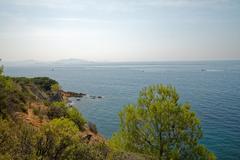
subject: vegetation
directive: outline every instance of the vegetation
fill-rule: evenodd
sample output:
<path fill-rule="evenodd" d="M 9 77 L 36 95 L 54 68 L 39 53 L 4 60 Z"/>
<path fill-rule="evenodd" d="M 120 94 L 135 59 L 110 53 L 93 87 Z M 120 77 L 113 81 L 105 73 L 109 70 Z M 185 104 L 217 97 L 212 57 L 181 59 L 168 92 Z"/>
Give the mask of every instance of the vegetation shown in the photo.
<path fill-rule="evenodd" d="M 9 160 L 83 160 L 144 160 L 167 159 L 215 159 L 215 155 L 197 142 L 202 137 L 202 133 L 199 121 L 194 113 L 190 111 L 190 104 L 180 104 L 178 101 L 179 97 L 174 88 L 170 86 L 157 85 L 144 88 L 140 93 L 137 105 L 131 104 L 126 106 L 120 113 L 120 130 L 111 138 L 107 144 L 103 142 L 91 143 L 86 142 L 90 135 L 83 137 L 79 136 L 86 131 L 98 135 L 97 126 L 89 121 L 87 126 L 86 121 L 80 112 L 72 106 L 68 106 L 63 100 L 57 98 L 58 101 L 52 101 L 56 95 L 61 97 L 60 86 L 56 81 L 46 77 L 29 78 L 21 77 L 16 78 L 4 76 L 2 68 L 0 68 L 0 159 Z M 30 119 L 35 117 L 38 125 L 34 126 Z M 39 118 L 42 121 L 38 122 Z"/>
<path fill-rule="evenodd" d="M 57 83 L 53 84 L 51 86 L 51 91 L 56 92 L 60 90 L 61 88 L 59 84 Z"/>
<path fill-rule="evenodd" d="M 67 119 L 55 119 L 51 121 L 47 124 L 38 129 L 24 123 L 16 125 L 12 122 L 6 120 L 0 119 L 0 158 L 5 160 L 9 159 L 20 160 L 24 159 L 31 160 L 37 159 L 50 160 L 54 159 L 57 160 L 102 160 L 106 159 L 106 153 L 102 151 L 102 148 L 98 147 L 103 144 L 93 145 L 89 145 L 82 142 L 79 136 L 79 131 L 77 126 L 71 121 Z"/>
<path fill-rule="evenodd" d="M 47 114 L 50 119 L 61 118 L 67 118 L 74 122 L 77 127 L 81 130 L 83 130 L 84 124 L 85 126 L 86 121 L 83 117 L 81 113 L 75 108 L 73 107 L 69 107 L 63 102 L 54 102 L 49 106 L 49 110 Z"/>
<path fill-rule="evenodd" d="M 31 81 L 35 84 L 37 85 L 45 91 L 50 91 L 52 88 L 52 86 L 58 86 L 58 82 L 54 80 L 47 77 L 34 77 L 36 78 L 32 78 Z"/>
<path fill-rule="evenodd" d="M 36 148 L 37 150 L 36 155 L 42 159 L 63 159 L 61 158 L 65 153 L 67 149 L 72 145 L 80 140 L 78 134 L 79 131 L 75 124 L 71 121 L 67 119 L 55 119 L 43 127 L 42 126 L 41 131 L 38 137 Z"/>
<path fill-rule="evenodd" d="M 3 73 L 3 66 L 0 66 L 0 75 L 4 74 Z M 0 61 L 1 61 L 1 60 L 0 59 Z"/>
<path fill-rule="evenodd" d="M 179 97 L 174 87 L 170 86 L 154 85 L 147 88 L 145 88 L 141 91 L 136 105 L 132 104 L 127 105 L 120 113 L 120 130 L 114 135 L 110 141 L 110 146 L 115 149 L 141 153 L 155 156 L 159 159 L 187 159 L 191 160 L 196 159 L 215 159 L 214 154 L 209 151 L 202 145 L 198 143 L 199 139 L 202 137 L 202 133 L 199 120 L 194 113 L 190 111 L 190 105 L 186 103 L 181 105 L 178 101 Z"/>
<path fill-rule="evenodd" d="M 67 112 L 68 108 L 65 104 L 64 102 L 52 102 L 54 103 L 50 104 L 48 113 L 47 114 L 50 120 L 51 119 L 59 118 L 63 117 L 67 117 Z"/>
<path fill-rule="evenodd" d="M 15 159 L 19 160 L 24 159 L 34 159 L 35 155 L 34 154 L 35 150 L 34 146 L 35 140 L 36 140 L 34 136 L 36 132 L 33 127 L 25 123 L 18 122 L 17 125 L 13 121 L 9 121 L 1 119 L 0 120 L 0 149 L 0 159 Z"/>
<path fill-rule="evenodd" d="M 83 130 L 83 126 L 85 125 L 86 121 L 83 117 L 81 113 L 79 112 L 78 111 L 76 108 L 72 107 L 70 108 L 68 108 L 67 113 L 67 118 L 68 118 L 75 123 L 76 126 L 81 130 Z"/>
<path fill-rule="evenodd" d="M 8 116 L 12 115 L 13 112 L 20 111 L 25 112 L 26 110 L 25 105 L 27 97 L 26 97 L 25 93 L 18 89 L 19 88 L 10 77 L 6 77 L 2 75 L 2 69 L 0 72 L 0 117 L 6 118 Z"/>

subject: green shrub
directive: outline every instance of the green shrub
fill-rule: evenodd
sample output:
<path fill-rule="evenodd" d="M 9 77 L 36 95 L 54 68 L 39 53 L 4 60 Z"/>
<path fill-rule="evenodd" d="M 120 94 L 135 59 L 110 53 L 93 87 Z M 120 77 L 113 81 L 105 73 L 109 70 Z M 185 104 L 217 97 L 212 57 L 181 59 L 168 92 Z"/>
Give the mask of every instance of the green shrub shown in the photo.
<path fill-rule="evenodd" d="M 5 120 L 0 119 L 0 160 L 1 158 L 12 159 L 25 159 L 27 160 L 34 159 L 35 155 L 35 150 L 34 146 L 35 142 L 35 138 L 36 133 L 33 127 L 24 123 L 19 123 L 17 124 L 13 122 Z"/>
<path fill-rule="evenodd" d="M 34 77 L 36 78 L 32 78 L 31 81 L 35 84 L 37 85 L 45 91 L 51 91 L 51 86 L 57 84 L 58 84 L 58 82 L 54 80 L 47 77 Z"/>
<path fill-rule="evenodd" d="M 4 75 L 3 74 L 3 70 L 4 70 L 3 66 L 0 66 L 0 76 Z M 0 60 L 1 62 L 1 58 Z"/>
<path fill-rule="evenodd" d="M 68 115 L 67 111 L 68 109 L 68 108 L 65 104 L 64 102 L 56 102 L 52 103 L 49 107 L 49 110 L 47 114 L 47 115 L 49 118 L 50 119 L 65 117 L 69 116 Z"/>
<path fill-rule="evenodd" d="M 106 160 L 158 160 L 156 159 L 158 158 L 154 157 L 147 155 L 136 153 L 129 152 L 116 150 L 115 151 L 111 151 L 108 155 L 108 159 Z"/>
<path fill-rule="evenodd" d="M 83 130 L 84 125 L 86 122 L 82 115 L 76 108 L 72 107 L 71 107 L 67 109 L 67 113 L 68 115 L 67 117 L 71 120 L 77 125 L 80 130 Z"/>
<path fill-rule="evenodd" d="M 12 153 L 13 149 L 15 146 L 14 140 L 15 142 L 16 140 L 16 138 L 14 133 L 15 133 L 12 128 L 12 123 L 11 123 L 5 119 L 6 120 L 4 120 L 0 118 L 0 153 L 3 155 L 7 154 Z"/>
<path fill-rule="evenodd" d="M 15 142 L 17 145 L 13 155 L 14 159 L 22 159 L 29 160 L 37 158 L 35 156 L 35 155 L 36 133 L 37 133 L 35 129 L 30 125 L 25 123 L 21 123 L 15 128 L 17 128 L 17 132 L 16 130 L 17 136 L 17 142 Z"/>
<path fill-rule="evenodd" d="M 84 129 L 84 125 L 86 122 L 82 115 L 77 109 L 72 106 L 73 107 L 65 106 L 67 105 L 63 102 L 53 102 L 50 106 L 47 114 L 49 118 L 49 119 L 60 118 L 67 118 L 74 122 L 78 127 L 81 131 L 82 130 Z"/>
<path fill-rule="evenodd" d="M 79 131 L 76 125 L 71 121 L 67 119 L 55 119 L 51 121 L 46 125 L 41 128 L 39 135 L 38 135 L 36 148 L 37 150 L 36 155 L 41 159 L 64 159 L 62 158 L 64 154 L 72 145 L 80 142 L 80 139 L 78 133 Z"/>
<path fill-rule="evenodd" d="M 6 77 L 1 75 L 0 78 L 0 117 L 6 118 L 7 117 L 12 116 L 14 112 L 21 111 L 25 111 L 26 98 L 24 94 L 19 90 L 17 85 L 10 77 Z"/>
<path fill-rule="evenodd" d="M 99 148 L 95 145 L 91 145 L 82 143 L 78 143 L 70 147 L 66 152 L 63 157 L 63 159 L 68 160 L 106 160 L 107 158 L 105 154 L 99 150 Z"/>
<path fill-rule="evenodd" d="M 51 86 L 51 91 L 56 92 L 60 90 L 61 88 L 59 84 L 57 83 L 52 85 Z"/>
<path fill-rule="evenodd" d="M 0 160 L 12 160 L 11 155 L 9 153 L 3 154 L 0 153 Z"/>

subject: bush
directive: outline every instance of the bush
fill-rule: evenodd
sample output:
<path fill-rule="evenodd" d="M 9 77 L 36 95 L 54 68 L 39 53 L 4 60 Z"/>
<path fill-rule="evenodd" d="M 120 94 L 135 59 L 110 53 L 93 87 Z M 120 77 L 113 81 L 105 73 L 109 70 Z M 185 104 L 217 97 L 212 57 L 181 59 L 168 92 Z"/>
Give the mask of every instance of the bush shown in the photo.
<path fill-rule="evenodd" d="M 50 120 L 51 119 L 65 117 L 69 116 L 68 115 L 67 111 L 68 109 L 66 105 L 64 104 L 66 103 L 60 102 L 56 102 L 52 103 L 49 107 L 49 110 L 47 114 Z"/>
<path fill-rule="evenodd" d="M 33 83 L 37 85 L 45 91 L 51 91 L 51 86 L 57 84 L 58 84 L 58 82 L 54 80 L 47 77 L 36 77 L 31 79 Z"/>
<path fill-rule="evenodd" d="M 56 84 L 51 85 L 51 90 L 52 92 L 56 92 L 60 90 L 62 88 L 59 86 L 60 85 L 56 83 Z"/>
<path fill-rule="evenodd" d="M 0 160 L 8 160 L 12 159 L 15 160 L 19 160 L 26 159 L 24 160 L 41 159 L 76 160 L 105 160 L 107 156 L 108 152 L 108 147 L 103 144 L 96 144 L 92 145 L 86 144 L 81 142 L 79 134 L 79 130 L 77 126 L 71 120 L 62 118 L 64 119 L 54 119 L 44 126 L 43 126 L 36 131 L 33 127 L 24 123 L 16 123 L 5 120 L 0 119 Z"/>
<path fill-rule="evenodd" d="M 86 122 L 82 115 L 76 108 L 72 107 L 70 108 L 68 108 L 67 112 L 68 116 L 67 117 L 71 120 L 77 125 L 80 130 L 83 130 L 84 126 L 84 125 Z"/>
<path fill-rule="evenodd" d="M 16 125 L 15 123 L 5 120 L 0 119 L 0 160 L 1 158 L 12 159 L 25 159 L 27 160 L 34 159 L 35 152 L 34 143 L 35 145 L 35 140 L 34 135 L 35 137 L 36 133 L 32 126 L 28 125 L 24 123 L 20 123 Z"/>
<path fill-rule="evenodd" d="M 80 139 L 78 133 L 79 131 L 76 125 L 71 121 L 67 119 L 55 119 L 51 121 L 46 125 L 42 127 L 37 139 L 37 156 L 41 159 L 63 159 L 62 157 L 64 154 L 72 145 L 80 142 Z"/>
<path fill-rule="evenodd" d="M 77 109 L 73 107 L 69 107 L 63 102 L 55 102 L 50 105 L 49 110 L 47 114 L 49 118 L 49 119 L 60 118 L 67 118 L 74 122 L 78 127 L 81 131 L 82 130 L 84 129 L 84 125 L 86 122 L 82 115 Z"/>
<path fill-rule="evenodd" d="M 107 159 L 107 155 L 102 152 L 99 149 L 96 145 L 90 145 L 82 143 L 78 143 L 78 144 L 71 146 L 66 152 L 64 157 L 63 155 L 63 159 L 70 160 L 105 160 Z"/>
<path fill-rule="evenodd" d="M 116 151 L 111 151 L 108 156 L 108 160 L 158 160 L 154 157 L 152 157 L 147 155 L 135 153 L 129 152 L 127 152 L 115 150 Z"/>
<path fill-rule="evenodd" d="M 0 77 L 3 73 L 3 69 L 4 70 L 3 66 L 0 66 Z M 1 62 L 1 58 L 0 60 Z"/>
<path fill-rule="evenodd" d="M 13 149 L 15 146 L 14 141 L 16 140 L 15 137 L 14 133 L 12 129 L 12 125 L 9 121 L 5 120 L 4 120 L 0 118 L 0 153 L 3 155 L 7 154 L 12 153 Z"/>
<path fill-rule="evenodd" d="M 17 85 L 11 78 L 0 75 L 0 117 L 6 118 L 7 117 L 12 116 L 14 112 L 20 111 L 24 111 L 25 110 L 26 98 L 25 94 L 19 90 Z"/>
<path fill-rule="evenodd" d="M 0 153 L 0 160 L 12 160 L 11 155 L 9 153 L 3 154 Z"/>
<path fill-rule="evenodd" d="M 24 123 L 20 123 L 17 127 L 17 132 L 16 130 L 17 136 L 18 141 L 14 143 L 18 145 L 17 146 L 14 152 L 14 159 L 18 158 L 23 159 L 29 160 L 34 159 L 35 159 L 35 153 L 36 135 L 36 131 L 31 125 Z"/>

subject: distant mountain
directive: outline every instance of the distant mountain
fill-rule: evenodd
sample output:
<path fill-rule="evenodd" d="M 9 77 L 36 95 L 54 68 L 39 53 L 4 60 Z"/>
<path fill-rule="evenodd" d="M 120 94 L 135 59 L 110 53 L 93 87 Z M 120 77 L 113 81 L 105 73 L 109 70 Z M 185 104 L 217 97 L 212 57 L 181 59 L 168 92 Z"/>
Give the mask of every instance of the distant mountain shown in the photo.
<path fill-rule="evenodd" d="M 93 62 L 80 59 L 62 59 L 64 60 L 60 60 L 53 62 L 53 64 L 58 65 L 64 65 L 62 66 L 68 65 L 66 66 L 71 65 L 75 65 L 88 64 L 92 64 Z"/>
<path fill-rule="evenodd" d="M 31 60 L 15 61 L 3 61 L 5 60 L 0 61 L 0 65 L 3 64 L 1 65 L 8 66 L 48 66 L 52 67 L 61 66 L 77 66 L 85 64 L 91 64 L 95 62 L 85 61 L 87 60 L 75 59 L 61 59 L 63 60 L 51 61 L 41 61 Z"/>
<path fill-rule="evenodd" d="M 8 61 L 2 60 L 0 63 L 1 64 L 5 66 L 45 66 L 49 64 L 47 62 L 43 62 L 34 60 L 30 60 L 16 61 Z"/>

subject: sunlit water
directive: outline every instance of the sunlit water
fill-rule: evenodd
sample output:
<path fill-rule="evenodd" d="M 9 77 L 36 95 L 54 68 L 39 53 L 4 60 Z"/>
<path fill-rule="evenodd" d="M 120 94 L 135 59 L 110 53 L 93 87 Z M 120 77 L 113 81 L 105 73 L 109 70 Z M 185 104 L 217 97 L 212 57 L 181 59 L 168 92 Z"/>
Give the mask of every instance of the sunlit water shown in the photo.
<path fill-rule="evenodd" d="M 74 103 L 84 115 L 89 120 L 97 125 L 98 129 L 104 136 L 109 137 L 118 129 L 119 124 L 118 113 L 124 105 L 131 103 L 135 103 L 140 89 L 145 86 L 158 83 L 171 84 L 175 86 L 181 98 L 181 102 L 188 102 L 192 104 L 192 110 L 196 112 L 198 117 L 201 119 L 204 136 L 201 142 L 206 145 L 209 149 L 215 152 L 218 158 L 223 160 L 228 159 L 240 159 L 240 61 L 224 61 L 220 62 L 178 62 L 140 63 L 136 64 L 130 63 L 126 64 L 104 64 L 84 65 L 80 67 L 55 67 L 53 71 L 51 67 L 5 67 L 5 74 L 15 76 L 48 76 L 57 80 L 65 90 L 87 93 L 90 95 L 104 96 L 104 99 L 98 99 L 84 98 L 79 101 L 74 101 Z"/>

